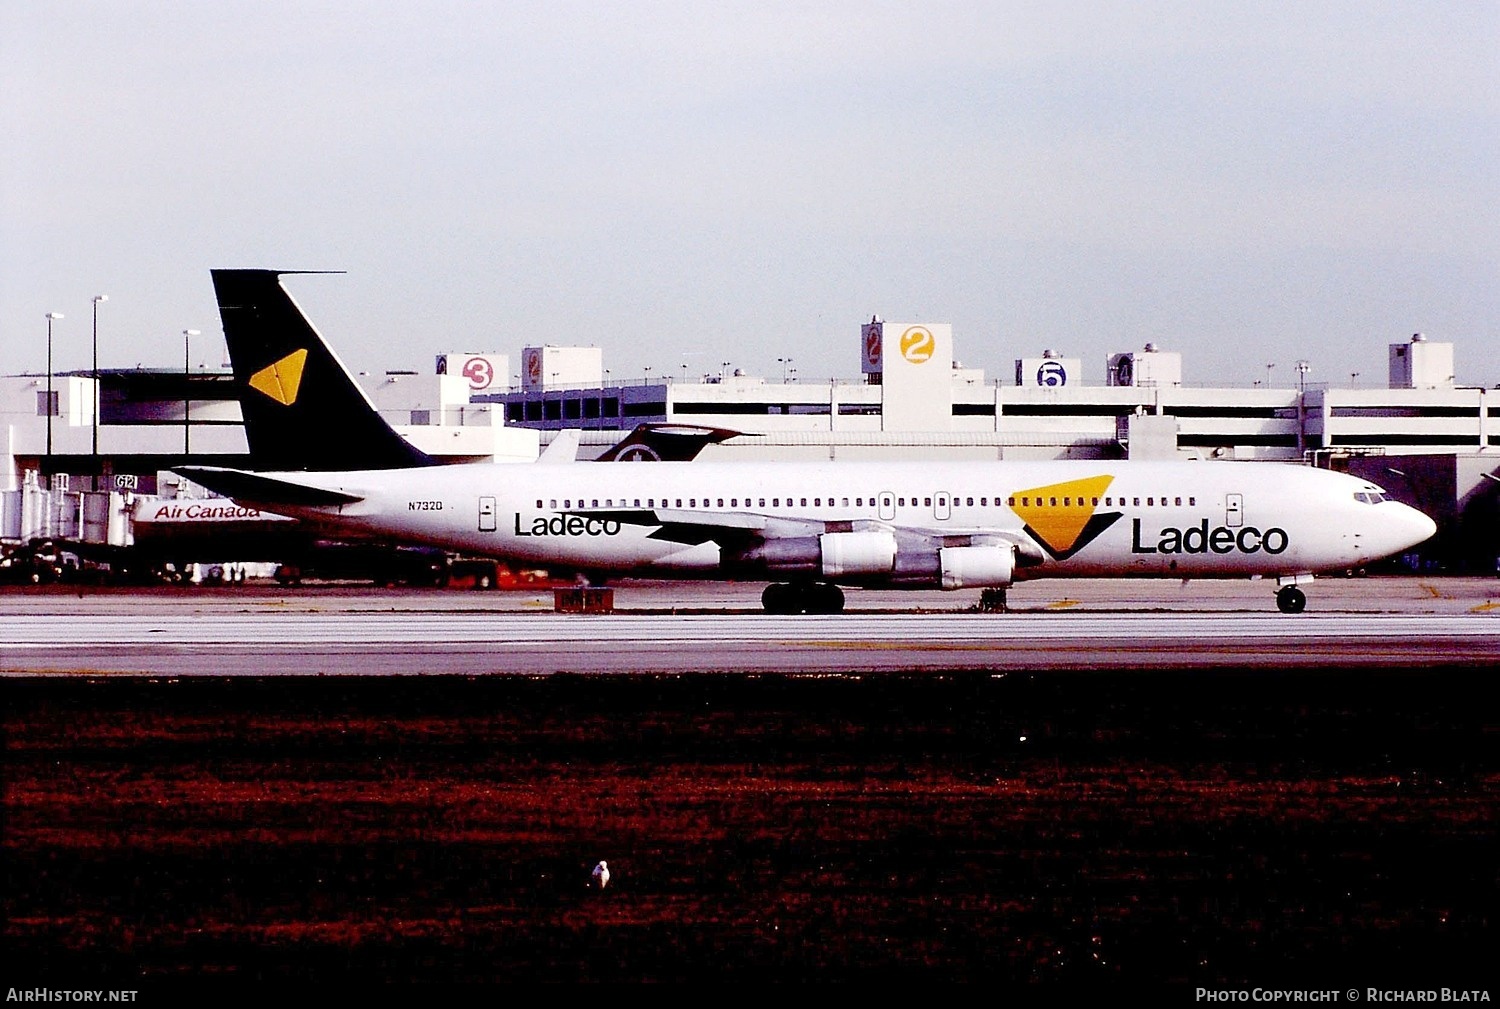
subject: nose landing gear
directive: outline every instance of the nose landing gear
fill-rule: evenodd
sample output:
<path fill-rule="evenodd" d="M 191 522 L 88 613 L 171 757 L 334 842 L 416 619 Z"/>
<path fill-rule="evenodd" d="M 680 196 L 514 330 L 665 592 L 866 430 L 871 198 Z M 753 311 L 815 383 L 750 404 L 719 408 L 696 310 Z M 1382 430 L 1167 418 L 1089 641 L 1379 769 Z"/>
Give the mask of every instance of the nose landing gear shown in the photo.
<path fill-rule="evenodd" d="M 1279 589 L 1276 595 L 1277 608 L 1283 613 L 1292 614 L 1300 613 L 1305 610 L 1307 601 L 1305 593 L 1295 585 L 1286 585 Z"/>

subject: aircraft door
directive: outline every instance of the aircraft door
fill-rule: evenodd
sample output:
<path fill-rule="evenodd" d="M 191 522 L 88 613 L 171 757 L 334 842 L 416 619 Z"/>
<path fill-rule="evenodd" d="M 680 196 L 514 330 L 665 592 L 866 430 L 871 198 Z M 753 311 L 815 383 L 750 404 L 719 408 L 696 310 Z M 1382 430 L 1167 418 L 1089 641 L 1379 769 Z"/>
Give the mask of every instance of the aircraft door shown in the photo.
<path fill-rule="evenodd" d="M 893 521 L 895 517 L 895 495 L 890 492 L 882 492 L 879 496 L 877 508 L 877 515 L 880 520 L 887 521 Z"/>
<path fill-rule="evenodd" d="M 1225 525 L 1230 528 L 1240 528 L 1243 523 L 1243 514 L 1242 495 L 1238 493 L 1226 494 L 1226 514 Z"/>
<path fill-rule="evenodd" d="M 491 496 L 479 497 L 478 510 L 478 532 L 496 532 L 497 524 L 496 498 Z"/>
<path fill-rule="evenodd" d="M 934 496 L 933 500 L 934 504 L 934 518 L 938 520 L 948 520 L 951 516 L 951 500 L 949 494 L 945 492 L 937 492 Z"/>

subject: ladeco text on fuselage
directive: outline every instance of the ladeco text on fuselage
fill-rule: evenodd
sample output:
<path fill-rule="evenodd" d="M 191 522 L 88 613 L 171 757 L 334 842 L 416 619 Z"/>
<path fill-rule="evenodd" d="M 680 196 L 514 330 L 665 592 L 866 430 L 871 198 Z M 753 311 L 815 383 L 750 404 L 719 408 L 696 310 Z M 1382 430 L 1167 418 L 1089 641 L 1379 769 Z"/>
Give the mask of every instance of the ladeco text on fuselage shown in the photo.
<path fill-rule="evenodd" d="M 615 536 L 621 532 L 621 524 L 618 520 L 572 515 L 538 516 L 533 519 L 529 527 L 524 527 L 521 515 L 516 513 L 514 523 L 514 534 L 519 537 L 580 537 Z"/>
<path fill-rule="evenodd" d="M 1138 554 L 1163 553 L 1208 553 L 1227 554 L 1233 552 L 1279 554 L 1287 550 L 1289 539 L 1287 532 L 1279 527 L 1270 527 L 1263 531 L 1254 526 L 1245 526 L 1235 529 L 1224 526 L 1210 528 L 1208 519 L 1202 520 L 1199 525 L 1186 528 L 1168 527 L 1161 528 L 1156 545 L 1142 543 L 1142 521 L 1137 517 L 1133 522 L 1131 552 Z"/>

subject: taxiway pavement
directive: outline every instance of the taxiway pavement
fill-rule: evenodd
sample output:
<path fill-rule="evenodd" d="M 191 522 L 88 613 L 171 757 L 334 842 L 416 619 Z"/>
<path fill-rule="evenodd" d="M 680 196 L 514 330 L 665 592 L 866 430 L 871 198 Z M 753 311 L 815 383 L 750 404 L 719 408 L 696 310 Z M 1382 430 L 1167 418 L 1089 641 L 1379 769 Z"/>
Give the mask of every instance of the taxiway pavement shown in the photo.
<path fill-rule="evenodd" d="M 1500 580 L 1372 577 L 1318 580 L 1309 588 L 1309 611 L 1291 617 L 1275 611 L 1271 583 L 1110 580 L 1023 584 L 1011 589 L 1009 613 L 975 613 L 976 593 L 850 591 L 847 613 L 836 616 L 768 616 L 758 611 L 759 585 L 727 583 L 626 583 L 615 587 L 613 613 L 556 614 L 551 590 L 494 592 L 327 585 L 287 589 L 254 585 L 136 590 L 10 589 L 0 595 L 0 675 L 85 674 L 214 675 L 740 673 L 1006 672 L 1066 669 L 1267 668 L 1500 664 Z"/>

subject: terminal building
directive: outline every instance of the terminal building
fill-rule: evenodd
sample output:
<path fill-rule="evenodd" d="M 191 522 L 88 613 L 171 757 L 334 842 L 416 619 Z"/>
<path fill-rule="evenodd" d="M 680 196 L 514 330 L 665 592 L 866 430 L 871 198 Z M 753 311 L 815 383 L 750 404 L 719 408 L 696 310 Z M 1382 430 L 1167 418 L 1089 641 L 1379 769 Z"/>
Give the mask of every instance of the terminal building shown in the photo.
<path fill-rule="evenodd" d="M 1389 378 L 1382 388 L 1307 383 L 1305 364 L 1292 383 L 1215 389 L 1185 384 L 1182 355 L 1150 343 L 1092 364 L 1048 350 L 1014 360 L 1014 371 L 997 380 L 957 363 L 951 325 L 885 321 L 876 317 L 858 327 L 859 379 L 810 382 L 731 373 L 610 380 L 599 348 L 545 345 L 520 348 L 519 385 L 508 385 L 511 357 L 494 351 L 438 354 L 432 374 L 397 371 L 358 376 L 371 401 L 399 432 L 428 454 L 456 462 L 530 462 L 562 430 L 580 430 L 579 458 L 593 459 L 642 422 L 683 424 L 734 430 L 744 435 L 705 447 L 702 457 L 819 460 L 919 458 L 977 459 L 1221 459 L 1294 462 L 1346 470 L 1369 479 L 1436 518 L 1440 534 L 1407 564 L 1453 572 L 1497 573 L 1500 554 L 1500 388 L 1458 383 L 1453 344 L 1416 336 L 1389 346 Z M 0 541 L 26 533 L 25 494 L 115 495 L 107 510 L 129 512 L 132 497 L 191 494 L 166 470 L 181 463 L 238 466 L 248 463 L 239 407 L 228 368 L 117 370 L 0 377 Z M 49 509 L 83 515 L 88 501 Z M 32 516 L 49 510 L 33 503 Z"/>

